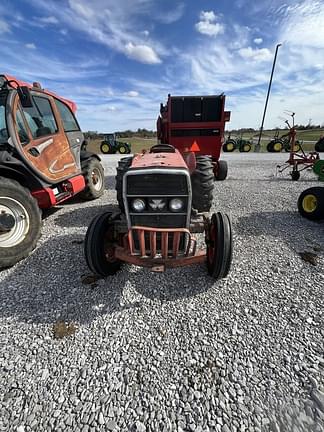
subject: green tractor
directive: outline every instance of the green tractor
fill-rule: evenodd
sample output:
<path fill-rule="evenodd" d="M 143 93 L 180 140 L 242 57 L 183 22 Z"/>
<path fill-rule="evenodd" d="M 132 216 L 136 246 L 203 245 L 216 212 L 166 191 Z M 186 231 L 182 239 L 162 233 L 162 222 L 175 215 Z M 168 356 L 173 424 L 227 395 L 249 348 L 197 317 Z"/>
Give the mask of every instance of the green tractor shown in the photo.
<path fill-rule="evenodd" d="M 116 140 L 116 135 L 113 133 L 108 133 L 110 134 L 105 134 L 104 137 L 103 141 L 101 142 L 100 149 L 103 154 L 117 154 L 115 153 L 124 154 L 130 154 L 131 152 L 131 147 L 129 143 L 127 143 L 121 142 Z"/>
<path fill-rule="evenodd" d="M 311 220 L 324 220 L 324 187 L 311 187 L 302 192 L 299 197 L 298 202 L 298 211 L 302 216 Z M 313 169 L 314 173 L 318 176 L 318 181 L 324 181 L 324 160 L 319 160 L 314 164 Z"/>
<path fill-rule="evenodd" d="M 242 138 L 242 136 L 238 138 L 234 139 L 229 135 L 226 141 L 223 145 L 223 151 L 226 152 L 232 152 L 237 149 L 241 152 L 250 152 L 252 148 L 251 141 Z"/>

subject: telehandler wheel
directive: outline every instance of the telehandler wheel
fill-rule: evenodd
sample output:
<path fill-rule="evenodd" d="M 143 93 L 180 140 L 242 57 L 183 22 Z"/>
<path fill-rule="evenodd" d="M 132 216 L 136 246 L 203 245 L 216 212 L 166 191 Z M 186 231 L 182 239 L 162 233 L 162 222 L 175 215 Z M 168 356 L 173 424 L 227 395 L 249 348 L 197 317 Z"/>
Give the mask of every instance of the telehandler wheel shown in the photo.
<path fill-rule="evenodd" d="M 235 140 L 231 139 L 229 139 L 224 143 L 223 147 L 223 151 L 226 152 L 233 152 L 236 148 L 237 145 Z"/>
<path fill-rule="evenodd" d="M 292 180 L 294 181 L 298 181 L 300 177 L 300 172 L 296 170 L 293 170 L 291 173 Z"/>
<path fill-rule="evenodd" d="M 113 152 L 113 150 L 110 144 L 106 142 L 102 142 L 100 146 L 100 151 L 104 154 L 112 154 Z"/>
<path fill-rule="evenodd" d="M 307 189 L 301 193 L 298 199 L 298 211 L 302 216 L 311 220 L 320 220 L 324 219 L 324 187 L 313 187 Z"/>
<path fill-rule="evenodd" d="M 105 181 L 104 180 L 104 170 L 99 160 L 93 157 L 92 158 L 85 160 L 82 166 L 82 172 L 85 180 L 86 186 L 84 190 L 80 193 L 80 197 L 85 200 L 93 200 L 99 198 L 104 192 Z"/>
<path fill-rule="evenodd" d="M 211 219 L 208 226 L 208 231 L 206 236 L 207 252 L 207 267 L 209 275 L 216 279 L 225 278 L 229 272 L 232 259 L 232 231 L 230 219 L 227 214 L 223 214 L 218 212 L 218 213 L 212 215 Z"/>
<path fill-rule="evenodd" d="M 226 179 L 228 172 L 228 166 L 226 161 L 217 161 L 215 166 L 214 164 L 214 179 L 218 181 L 222 181 Z"/>
<path fill-rule="evenodd" d="M 191 174 L 192 192 L 192 207 L 200 212 L 207 212 L 210 210 L 213 201 L 214 177 L 213 171 L 214 167 L 211 159 L 209 156 L 201 155 L 197 155 L 196 158 L 196 167 L 195 171 Z"/>
<path fill-rule="evenodd" d="M 121 267 L 122 262 L 115 258 L 115 245 L 116 241 L 115 234 L 114 222 L 111 218 L 111 212 L 106 212 L 96 216 L 91 222 L 88 228 L 85 239 L 84 248 L 85 259 L 90 270 L 95 274 L 103 277 L 115 274 Z"/>
<path fill-rule="evenodd" d="M 0 177 L 0 268 L 5 268 L 13 265 L 30 254 L 35 247 L 40 236 L 41 230 L 41 212 L 35 199 L 26 188 L 22 187 L 17 181 Z"/>
<path fill-rule="evenodd" d="M 125 157 L 120 159 L 118 163 L 117 172 L 117 174 L 115 178 L 116 182 L 116 187 L 117 199 L 119 207 L 119 209 L 123 212 L 124 212 L 123 191 L 123 177 L 124 175 L 131 165 L 133 157 L 131 156 L 129 157 Z"/>

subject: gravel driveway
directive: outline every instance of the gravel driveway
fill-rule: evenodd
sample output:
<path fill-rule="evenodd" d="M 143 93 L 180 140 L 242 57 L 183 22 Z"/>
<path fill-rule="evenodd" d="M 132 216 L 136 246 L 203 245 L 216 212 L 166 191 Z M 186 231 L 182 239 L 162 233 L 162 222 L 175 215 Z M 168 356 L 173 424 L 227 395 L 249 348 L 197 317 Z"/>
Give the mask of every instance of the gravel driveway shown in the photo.
<path fill-rule="evenodd" d="M 304 174 L 299 182 L 293 182 L 287 177 L 275 177 L 275 165 L 288 156 L 283 154 L 228 154 L 229 176 L 226 182 L 216 182 L 214 209 L 230 212 L 234 231 L 234 255 L 232 269 L 227 279 L 216 283 L 208 277 L 204 266 L 196 266 L 154 274 L 145 269 L 125 265 L 116 276 L 96 281 L 90 278 L 83 255 L 82 241 L 90 220 L 105 208 L 116 208 L 114 179 L 117 156 L 105 156 L 107 191 L 100 200 L 88 203 L 72 202 L 49 212 L 44 220 L 43 234 L 38 247 L 30 257 L 0 275 L 0 431 L 7 431 L 178 431 L 256 431 L 324 431 L 324 358 L 323 347 L 324 225 L 302 219 L 296 211 L 296 204 L 300 191 L 317 184 L 311 173 Z M 53 338 L 61 320 L 73 324 L 66 330 L 72 334 L 61 339 Z M 301 259 L 299 253 L 307 251 L 319 255 L 315 265 Z"/>

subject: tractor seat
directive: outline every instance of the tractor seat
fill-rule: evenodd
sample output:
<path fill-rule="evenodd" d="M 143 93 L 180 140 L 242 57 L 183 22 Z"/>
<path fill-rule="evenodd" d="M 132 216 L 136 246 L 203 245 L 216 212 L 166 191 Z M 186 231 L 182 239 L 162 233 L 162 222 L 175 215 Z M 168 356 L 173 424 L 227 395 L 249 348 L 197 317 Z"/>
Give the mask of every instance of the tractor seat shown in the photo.
<path fill-rule="evenodd" d="M 150 150 L 150 153 L 166 153 L 164 152 L 171 153 L 175 153 L 175 147 L 169 144 L 158 144 L 153 146 L 152 146 Z"/>

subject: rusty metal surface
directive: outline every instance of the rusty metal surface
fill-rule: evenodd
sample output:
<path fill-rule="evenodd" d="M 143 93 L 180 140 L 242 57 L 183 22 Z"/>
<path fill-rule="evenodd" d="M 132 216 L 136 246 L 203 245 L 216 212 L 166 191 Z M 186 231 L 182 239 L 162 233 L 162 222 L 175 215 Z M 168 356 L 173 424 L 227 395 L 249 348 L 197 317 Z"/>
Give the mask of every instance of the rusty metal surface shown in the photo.
<path fill-rule="evenodd" d="M 123 248 L 118 246 L 115 250 L 115 257 L 120 260 L 135 265 L 139 266 L 152 268 L 162 266 L 166 268 L 172 268 L 202 263 L 206 261 L 206 252 L 202 250 L 197 251 L 196 255 L 187 257 L 171 258 L 166 259 L 160 258 L 142 257 L 138 255 L 131 255 L 128 251 Z"/>

